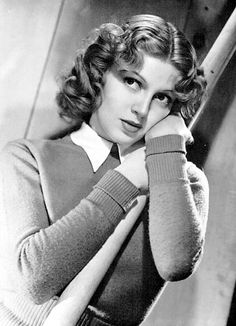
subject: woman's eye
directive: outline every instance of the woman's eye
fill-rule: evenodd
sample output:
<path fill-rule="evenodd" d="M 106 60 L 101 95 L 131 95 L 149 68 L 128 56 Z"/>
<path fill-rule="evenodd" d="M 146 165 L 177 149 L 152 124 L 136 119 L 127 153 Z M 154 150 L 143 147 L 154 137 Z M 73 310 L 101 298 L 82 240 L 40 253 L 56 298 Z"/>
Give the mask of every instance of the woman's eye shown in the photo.
<path fill-rule="evenodd" d="M 137 90 L 140 88 L 140 83 L 135 79 L 131 77 L 125 77 L 124 80 L 125 84 L 132 88 L 132 89 Z"/>
<path fill-rule="evenodd" d="M 169 96 L 163 93 L 160 93 L 156 95 L 155 98 L 156 99 L 160 102 L 165 105 L 168 105 L 172 103 L 172 98 Z"/>

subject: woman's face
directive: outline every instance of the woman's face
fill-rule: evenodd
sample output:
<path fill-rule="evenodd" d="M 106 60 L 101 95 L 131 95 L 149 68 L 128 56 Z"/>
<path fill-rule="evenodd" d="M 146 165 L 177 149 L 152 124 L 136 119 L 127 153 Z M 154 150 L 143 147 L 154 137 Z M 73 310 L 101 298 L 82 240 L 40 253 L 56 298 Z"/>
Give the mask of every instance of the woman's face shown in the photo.
<path fill-rule="evenodd" d="M 102 137 L 112 142 L 117 143 L 124 149 L 135 143 L 145 136 L 146 132 L 153 126 L 166 117 L 169 113 L 175 97 L 174 89 L 176 84 L 181 78 L 180 72 L 171 64 L 150 56 L 144 54 L 144 63 L 141 69 L 136 70 L 130 67 L 122 66 L 115 66 L 104 75 L 104 85 L 101 91 L 102 101 L 101 105 L 92 115 L 90 121 L 91 127 Z"/>

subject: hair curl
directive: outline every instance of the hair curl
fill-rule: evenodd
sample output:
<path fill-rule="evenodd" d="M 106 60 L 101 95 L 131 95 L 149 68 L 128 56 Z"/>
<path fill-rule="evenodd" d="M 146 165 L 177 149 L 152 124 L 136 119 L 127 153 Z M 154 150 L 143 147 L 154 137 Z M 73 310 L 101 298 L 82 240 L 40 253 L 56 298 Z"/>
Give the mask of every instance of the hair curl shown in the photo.
<path fill-rule="evenodd" d="M 134 67 L 141 68 L 143 63 L 143 55 L 146 54 L 153 56 L 170 63 L 180 72 L 182 77 L 175 87 L 176 99 L 171 110 L 180 111 L 185 118 L 189 118 L 193 115 L 200 105 L 206 84 L 202 70 L 197 67 L 196 53 L 193 47 L 183 34 L 172 24 L 157 16 L 151 15 L 138 15 L 132 17 L 128 22 L 121 26 L 109 23 L 101 25 L 99 29 L 95 30 L 96 38 L 88 46 L 84 51 L 78 51 L 73 68 L 68 75 L 62 77 L 60 90 L 56 97 L 60 116 L 75 121 L 80 124 L 84 121 L 88 122 L 92 113 L 101 105 L 101 100 L 100 91 L 103 85 L 103 79 L 104 73 L 110 69 L 114 64 L 120 64 L 124 63 Z"/>

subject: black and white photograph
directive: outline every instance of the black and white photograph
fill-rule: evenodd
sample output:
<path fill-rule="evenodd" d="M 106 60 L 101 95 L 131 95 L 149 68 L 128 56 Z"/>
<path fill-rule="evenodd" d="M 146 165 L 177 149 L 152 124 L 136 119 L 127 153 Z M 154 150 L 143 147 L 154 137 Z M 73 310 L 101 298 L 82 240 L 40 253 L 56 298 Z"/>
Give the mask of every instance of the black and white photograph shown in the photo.
<path fill-rule="evenodd" d="M 236 35 L 236 0 L 0 0 L 0 326 L 236 326 Z"/>

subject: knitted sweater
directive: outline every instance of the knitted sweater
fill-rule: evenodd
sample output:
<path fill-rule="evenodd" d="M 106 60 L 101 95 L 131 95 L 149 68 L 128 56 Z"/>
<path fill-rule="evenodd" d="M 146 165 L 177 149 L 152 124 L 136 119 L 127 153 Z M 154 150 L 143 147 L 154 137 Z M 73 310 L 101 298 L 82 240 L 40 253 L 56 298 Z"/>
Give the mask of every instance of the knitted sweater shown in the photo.
<path fill-rule="evenodd" d="M 89 159 L 82 148 L 72 143 L 68 136 L 57 140 L 22 140 L 9 143 L 0 155 L 0 225 L 0 325 L 41 326 L 61 292 L 81 269 L 85 266 L 112 233 L 120 221 L 124 218 L 126 209 L 139 193 L 137 188 L 114 168 L 121 163 L 111 154 L 97 171 L 93 172 Z M 169 135 L 149 140 L 146 145 L 146 159 L 149 178 L 149 201 L 98 289 L 91 300 L 92 305 L 105 313 L 117 325 L 138 325 L 150 305 L 160 292 L 166 280 L 174 281 L 185 278 L 191 274 L 202 250 L 208 206 L 208 187 L 205 175 L 194 164 L 186 162 L 184 141 L 181 136 Z"/>

